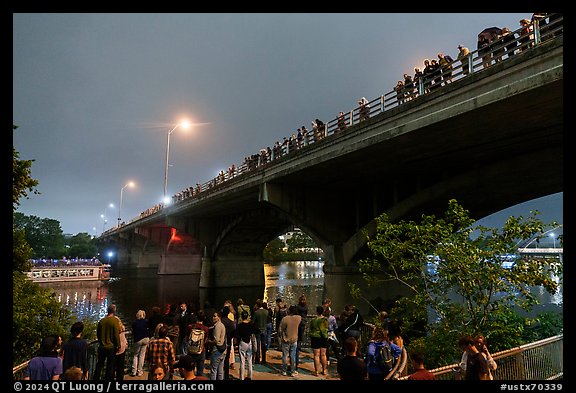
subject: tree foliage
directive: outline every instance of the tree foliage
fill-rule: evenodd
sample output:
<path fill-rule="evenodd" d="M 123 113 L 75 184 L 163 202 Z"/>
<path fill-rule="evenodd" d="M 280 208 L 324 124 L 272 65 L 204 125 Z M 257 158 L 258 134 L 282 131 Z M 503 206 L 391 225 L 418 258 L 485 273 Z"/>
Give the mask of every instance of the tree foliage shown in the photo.
<path fill-rule="evenodd" d="M 300 249 L 310 249 L 318 247 L 314 241 L 310 236 L 305 233 L 301 231 L 294 231 L 289 239 L 286 240 L 286 245 L 288 249 L 288 252 L 294 252 Z"/>
<path fill-rule="evenodd" d="M 60 334 L 63 338 L 68 336 L 68 330 L 71 325 L 71 312 L 65 308 L 55 299 L 51 291 L 43 288 L 27 279 L 24 273 L 13 272 L 13 350 L 14 364 L 18 364 L 34 356 L 42 339 L 50 334 Z"/>
<path fill-rule="evenodd" d="M 47 218 L 42 218 L 35 216 L 28 216 L 16 211 L 14 214 L 14 226 L 19 229 L 24 229 L 26 240 L 33 250 L 32 258 L 58 258 L 67 254 L 62 230 L 59 221 Z"/>
<path fill-rule="evenodd" d="M 39 182 L 31 177 L 31 167 L 34 160 L 21 160 L 19 157 L 19 153 L 13 146 L 13 210 L 17 209 L 20 203 L 19 202 L 21 198 L 29 198 L 29 193 L 39 194 L 39 192 L 35 189 Z M 13 133 L 19 126 L 13 125 Z"/>
<path fill-rule="evenodd" d="M 96 241 L 92 236 L 87 233 L 83 232 L 84 233 L 79 233 L 72 237 L 67 241 L 67 246 L 69 246 L 68 255 L 72 257 L 89 258 L 96 256 L 98 252 L 97 248 Z"/>
<path fill-rule="evenodd" d="M 13 148 L 13 213 L 19 206 L 19 202 L 21 198 L 28 198 L 29 192 L 38 193 L 35 188 L 39 182 L 31 177 L 31 168 L 33 160 L 20 160 L 18 151 Z M 15 221 L 13 219 L 13 270 L 22 272 L 30 269 L 29 259 L 31 258 L 33 250 L 25 240 L 25 230 L 18 228 L 14 225 Z M 13 125 L 13 133 L 18 127 Z"/>
<path fill-rule="evenodd" d="M 445 343 L 434 348 L 445 348 L 447 343 L 453 344 L 459 335 L 481 333 L 487 337 L 505 334 L 508 343 L 519 341 L 525 332 L 525 323 L 513 319 L 518 317 L 512 309 L 530 310 L 538 301 L 531 288 L 541 287 L 550 293 L 555 293 L 559 284 L 553 278 L 562 276 L 562 268 L 557 259 L 529 258 L 516 256 L 518 243 L 538 236 L 558 223 L 545 224 L 536 217 L 539 212 L 531 212 L 529 217 L 510 217 L 501 228 L 473 227 L 475 220 L 469 217 L 469 213 L 452 199 L 443 218 L 423 215 L 420 222 L 406 221 L 391 223 L 385 214 L 378 218 L 376 235 L 367 242 L 373 256 L 359 262 L 359 268 L 369 286 L 380 285 L 391 280 L 402 283 L 411 295 L 396 300 L 394 311 L 409 327 L 424 326 L 424 339 L 430 345 Z M 504 260 L 513 262 L 510 268 L 503 264 Z M 358 288 L 352 285 L 352 292 L 358 294 Z M 438 361 L 447 361 L 438 357 Z M 419 345 L 416 339 L 414 345 Z"/>
<path fill-rule="evenodd" d="M 275 238 L 267 244 L 264 250 L 263 255 L 264 259 L 268 260 L 269 261 L 275 261 L 279 256 L 282 252 L 284 245 L 284 243 L 279 238 Z"/>

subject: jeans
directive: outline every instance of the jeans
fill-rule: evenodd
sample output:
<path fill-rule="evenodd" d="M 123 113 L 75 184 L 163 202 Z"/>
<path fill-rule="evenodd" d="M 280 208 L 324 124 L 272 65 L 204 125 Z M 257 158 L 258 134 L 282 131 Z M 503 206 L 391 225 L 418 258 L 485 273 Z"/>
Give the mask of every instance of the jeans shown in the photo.
<path fill-rule="evenodd" d="M 109 348 L 109 349 L 99 346 L 97 353 L 97 362 L 95 368 L 93 380 L 100 380 L 101 370 L 106 362 L 106 367 L 104 379 L 110 381 L 114 379 L 114 375 L 115 367 L 114 369 L 115 353 L 116 352 L 115 348 Z"/>
<path fill-rule="evenodd" d="M 125 361 L 126 351 L 125 351 L 121 354 L 117 354 L 116 353 L 114 362 L 115 366 L 114 365 L 115 371 L 115 379 L 119 381 L 123 381 L 124 379 L 124 371 Z"/>
<path fill-rule="evenodd" d="M 251 343 L 246 343 L 239 339 L 239 346 L 238 344 L 239 351 L 240 363 L 240 367 L 239 374 L 240 380 L 245 380 L 245 367 L 246 365 L 248 370 L 246 377 L 252 379 L 252 369 L 253 371 L 252 362 L 252 347 Z"/>
<path fill-rule="evenodd" d="M 287 367 L 288 361 L 288 356 L 290 356 L 291 372 L 297 371 L 297 342 L 291 343 L 282 342 L 282 370 L 287 373 L 288 369 Z"/>
<path fill-rule="evenodd" d="M 273 326 L 271 322 L 266 324 L 266 345 L 267 349 L 271 348 L 271 338 L 273 330 Z"/>
<path fill-rule="evenodd" d="M 179 337 L 178 342 L 178 349 L 177 347 L 178 352 L 175 353 L 176 357 L 177 357 L 180 355 L 187 355 L 188 353 L 188 344 L 185 336 L 181 336 L 183 337 Z"/>
<path fill-rule="evenodd" d="M 206 357 L 206 353 L 205 351 L 200 354 L 196 354 L 188 355 L 192 357 L 193 361 L 196 366 L 195 373 L 196 376 L 204 376 L 204 369 Z"/>
<path fill-rule="evenodd" d="M 134 345 L 134 353 L 132 367 L 132 371 L 131 369 L 133 375 L 140 374 L 143 372 L 143 366 L 145 358 L 146 350 L 150 340 L 147 336 L 138 341 Z"/>
<path fill-rule="evenodd" d="M 224 380 L 224 363 L 225 357 L 227 353 L 227 349 L 223 352 L 219 352 L 215 346 L 210 355 L 210 380 Z"/>
<path fill-rule="evenodd" d="M 267 337 L 265 332 L 261 332 L 263 333 L 256 334 L 257 344 L 256 348 L 257 348 L 255 356 L 255 362 L 257 363 L 261 363 L 259 362 L 265 363 L 266 361 L 267 341 Z"/>

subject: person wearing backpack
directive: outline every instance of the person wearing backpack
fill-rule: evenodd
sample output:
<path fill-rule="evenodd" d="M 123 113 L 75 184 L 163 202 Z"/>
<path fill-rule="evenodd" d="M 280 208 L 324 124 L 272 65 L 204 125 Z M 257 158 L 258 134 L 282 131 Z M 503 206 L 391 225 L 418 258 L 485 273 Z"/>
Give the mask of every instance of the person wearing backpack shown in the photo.
<path fill-rule="evenodd" d="M 388 336 L 388 331 L 380 327 L 375 327 L 372 334 L 372 337 L 368 345 L 366 359 L 368 374 L 368 380 L 384 380 L 390 372 L 401 355 L 402 349 L 391 341 Z"/>
<path fill-rule="evenodd" d="M 206 357 L 206 344 L 209 333 L 209 328 L 203 324 L 205 316 L 204 310 L 199 310 L 196 315 L 191 315 L 190 319 L 190 323 L 187 328 L 188 352 L 196 366 L 195 376 L 204 376 L 204 368 Z"/>
<path fill-rule="evenodd" d="M 444 85 L 451 83 L 452 77 L 452 64 L 453 60 L 450 55 L 445 55 L 442 53 L 438 53 L 437 55 L 439 60 L 438 61 L 439 64 L 441 69 L 442 79 Z"/>

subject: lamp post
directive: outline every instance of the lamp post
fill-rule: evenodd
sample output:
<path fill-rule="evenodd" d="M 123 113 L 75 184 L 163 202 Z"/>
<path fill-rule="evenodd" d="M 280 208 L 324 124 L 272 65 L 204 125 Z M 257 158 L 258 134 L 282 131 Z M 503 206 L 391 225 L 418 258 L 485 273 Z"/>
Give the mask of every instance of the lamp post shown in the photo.
<path fill-rule="evenodd" d="M 132 187 L 134 186 L 134 182 L 130 181 L 125 186 L 121 188 L 120 197 L 120 202 L 118 210 L 118 228 L 120 227 L 121 219 L 121 211 L 123 199 L 123 190 L 127 187 Z"/>
<path fill-rule="evenodd" d="M 167 134 L 166 156 L 165 165 L 164 189 L 163 196 L 163 202 L 166 203 L 167 199 L 167 193 L 168 175 L 169 161 L 170 139 L 170 135 L 179 127 L 186 129 L 190 128 L 190 123 L 184 120 L 183 122 L 176 124 Z"/>
<path fill-rule="evenodd" d="M 100 215 L 103 220 L 103 228 L 102 233 L 103 231 L 104 233 L 107 222 L 107 211 L 108 207 L 113 208 L 114 208 L 114 204 L 112 203 L 111 203 L 105 207 L 104 212 L 104 213 Z"/>

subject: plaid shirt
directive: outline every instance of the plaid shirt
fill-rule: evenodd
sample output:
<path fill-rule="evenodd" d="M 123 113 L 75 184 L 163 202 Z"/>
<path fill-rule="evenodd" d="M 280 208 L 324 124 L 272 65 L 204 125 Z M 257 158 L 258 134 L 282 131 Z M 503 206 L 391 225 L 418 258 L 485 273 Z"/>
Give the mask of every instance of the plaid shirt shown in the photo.
<path fill-rule="evenodd" d="M 165 365 L 171 369 L 172 365 L 175 361 L 175 354 L 173 346 L 170 340 L 166 338 L 160 338 L 156 339 L 152 339 L 149 343 L 147 347 L 145 359 L 151 369 L 155 365 L 159 364 L 164 366 Z"/>

